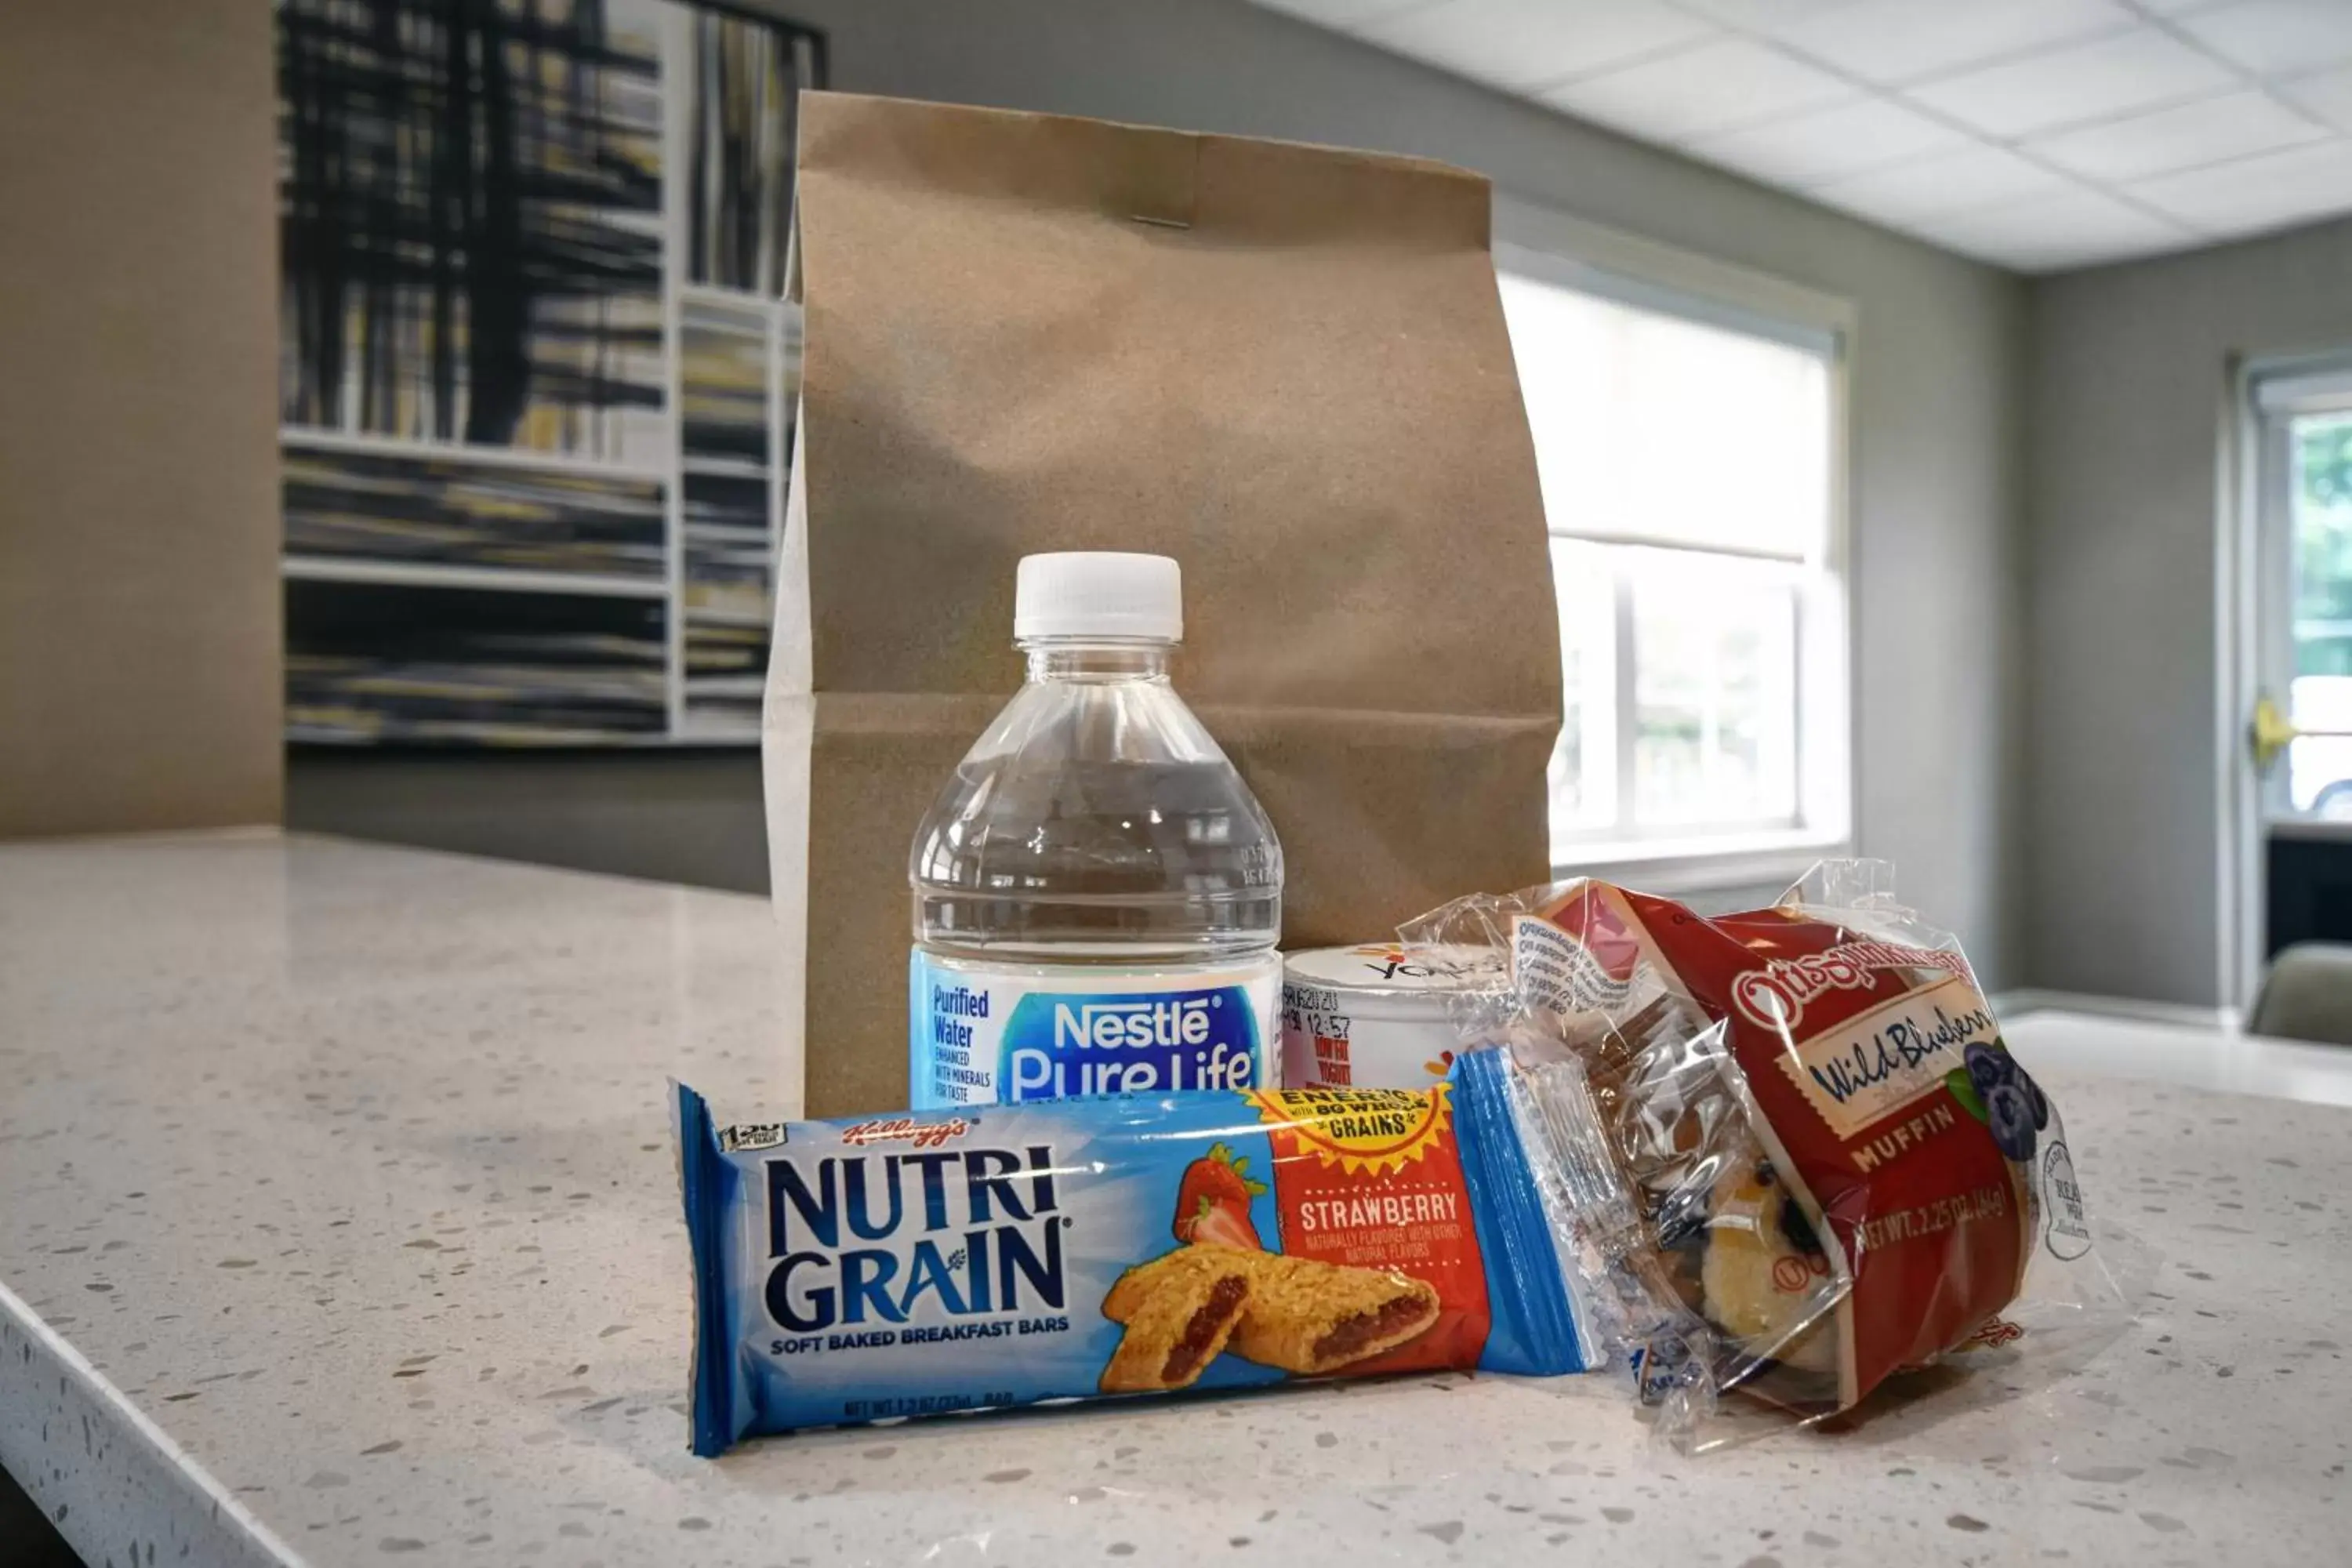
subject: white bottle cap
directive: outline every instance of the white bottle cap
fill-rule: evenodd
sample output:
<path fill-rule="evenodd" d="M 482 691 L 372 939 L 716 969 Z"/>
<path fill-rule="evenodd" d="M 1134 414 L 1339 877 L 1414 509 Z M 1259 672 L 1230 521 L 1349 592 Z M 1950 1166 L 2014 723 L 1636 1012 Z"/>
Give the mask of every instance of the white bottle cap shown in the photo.
<path fill-rule="evenodd" d="M 1014 635 L 1017 642 L 1038 638 L 1094 637 L 1180 642 L 1182 631 L 1181 574 L 1177 561 L 1165 556 L 1118 552 L 1070 552 L 1028 555 L 1020 561 L 1017 573 Z"/>

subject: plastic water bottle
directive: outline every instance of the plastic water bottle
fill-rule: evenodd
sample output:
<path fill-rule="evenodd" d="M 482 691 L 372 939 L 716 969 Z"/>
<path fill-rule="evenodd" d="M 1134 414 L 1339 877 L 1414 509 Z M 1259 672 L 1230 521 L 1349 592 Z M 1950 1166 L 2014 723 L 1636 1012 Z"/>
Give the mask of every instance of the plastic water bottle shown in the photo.
<path fill-rule="evenodd" d="M 1018 568 L 1014 638 L 1028 658 L 1027 682 L 966 754 L 917 833 L 910 858 L 915 942 L 910 962 L 910 1091 L 917 1109 L 1125 1092 L 1270 1087 L 1275 1083 L 1283 858 L 1272 824 L 1218 745 L 1171 686 L 1168 660 L 1182 632 L 1180 567 L 1165 556 L 1070 552 L 1025 557 Z"/>

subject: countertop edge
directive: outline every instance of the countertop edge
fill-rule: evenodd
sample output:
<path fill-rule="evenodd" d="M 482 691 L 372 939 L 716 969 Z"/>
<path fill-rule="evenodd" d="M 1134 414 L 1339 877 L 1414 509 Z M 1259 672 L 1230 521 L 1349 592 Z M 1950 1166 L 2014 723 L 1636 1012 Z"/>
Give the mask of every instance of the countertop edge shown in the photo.
<path fill-rule="evenodd" d="M 0 1468 L 4 1466 L 86 1563 L 121 1568 L 192 1562 L 234 1568 L 307 1568 L 306 1560 L 265 1525 L 5 1283 L 0 1283 Z M 77 1442 L 83 1450 L 68 1463 L 62 1458 Z"/>

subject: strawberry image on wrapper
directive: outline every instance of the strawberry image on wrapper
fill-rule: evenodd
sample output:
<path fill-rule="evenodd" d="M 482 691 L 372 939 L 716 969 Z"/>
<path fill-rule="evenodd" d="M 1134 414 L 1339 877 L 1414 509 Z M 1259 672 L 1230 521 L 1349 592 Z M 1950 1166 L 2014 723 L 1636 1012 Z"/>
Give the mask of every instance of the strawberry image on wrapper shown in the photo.
<path fill-rule="evenodd" d="M 1262 1246 L 1249 1215 L 1253 1199 L 1266 1193 L 1266 1184 L 1247 1176 L 1248 1157 L 1235 1154 L 1226 1144 L 1219 1143 L 1186 1168 L 1179 1185 L 1173 1234 L 1178 1241 L 1255 1250 Z"/>

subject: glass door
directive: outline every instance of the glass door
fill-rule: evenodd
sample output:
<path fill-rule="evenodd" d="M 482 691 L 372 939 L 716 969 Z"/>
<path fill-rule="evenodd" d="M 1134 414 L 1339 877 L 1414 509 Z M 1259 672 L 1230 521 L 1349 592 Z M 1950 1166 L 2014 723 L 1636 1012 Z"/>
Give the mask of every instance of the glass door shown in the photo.
<path fill-rule="evenodd" d="M 2246 847 L 2261 873 L 2242 913 L 2252 923 L 2242 962 L 2249 983 L 2279 949 L 2301 941 L 2352 942 L 2352 357 L 2254 374 L 2251 380 L 2248 493 L 2254 508 L 2252 654 L 2257 685 L 2244 738 L 2253 768 L 2254 841 Z"/>
<path fill-rule="evenodd" d="M 2263 688 L 2250 740 L 2263 777 L 2263 816 L 2270 825 L 2339 824 L 2352 829 L 2352 364 L 2335 374 L 2266 378 L 2256 383 L 2258 499 L 2261 514 Z"/>

